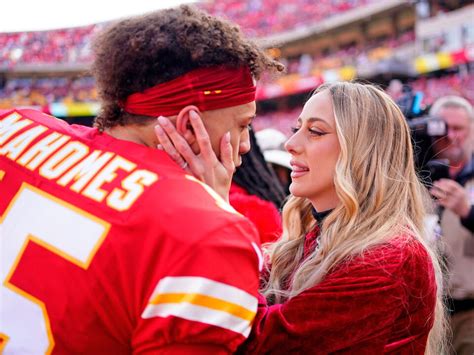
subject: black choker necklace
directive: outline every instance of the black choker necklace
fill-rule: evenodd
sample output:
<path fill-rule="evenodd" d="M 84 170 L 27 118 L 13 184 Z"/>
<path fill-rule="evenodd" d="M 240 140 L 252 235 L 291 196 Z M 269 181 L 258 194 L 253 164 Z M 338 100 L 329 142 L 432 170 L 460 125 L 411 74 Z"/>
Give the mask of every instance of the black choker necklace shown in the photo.
<path fill-rule="evenodd" d="M 318 225 L 321 225 L 324 218 L 332 212 L 332 209 L 321 212 L 318 212 L 313 206 L 311 210 L 311 211 L 314 218 L 318 223 Z"/>

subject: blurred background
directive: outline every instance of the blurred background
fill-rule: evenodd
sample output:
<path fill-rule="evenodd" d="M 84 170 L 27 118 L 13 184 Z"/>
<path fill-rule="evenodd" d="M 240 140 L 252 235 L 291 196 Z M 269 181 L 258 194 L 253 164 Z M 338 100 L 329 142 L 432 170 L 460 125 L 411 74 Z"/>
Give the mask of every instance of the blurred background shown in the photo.
<path fill-rule="evenodd" d="M 262 45 L 273 56 L 286 64 L 288 73 L 278 78 L 264 78 L 257 93 L 258 115 L 253 125 L 256 131 L 271 127 L 288 134 L 290 128 L 311 91 L 323 82 L 339 80 L 364 80 L 377 83 L 387 90 L 391 96 L 400 101 L 409 94 L 416 93 L 416 111 L 420 114 L 438 97 L 450 94 L 463 96 L 474 104 L 474 1 L 453 0 L 439 1 L 424 0 L 414 1 L 384 0 L 293 0 L 289 1 L 271 0 L 216 0 L 212 1 L 198 1 L 193 4 L 212 14 L 227 18 L 240 25 L 243 31 Z M 92 57 L 90 47 L 91 37 L 107 23 L 103 22 L 85 26 L 42 31 L 0 33 L 0 109 L 7 109 L 15 106 L 34 107 L 73 123 L 90 125 L 99 108 L 94 81 L 88 72 Z"/>

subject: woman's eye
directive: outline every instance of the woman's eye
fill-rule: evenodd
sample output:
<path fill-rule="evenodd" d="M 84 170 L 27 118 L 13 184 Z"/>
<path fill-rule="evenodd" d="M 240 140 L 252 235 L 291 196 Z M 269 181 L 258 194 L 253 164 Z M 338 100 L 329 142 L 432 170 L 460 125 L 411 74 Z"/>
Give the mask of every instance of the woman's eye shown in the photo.
<path fill-rule="evenodd" d="M 310 128 L 308 128 L 308 132 L 312 135 L 318 136 L 322 136 L 326 134 L 327 133 L 323 132 Z M 293 134 L 297 132 L 302 128 L 300 127 L 291 127 L 291 131 Z"/>
<path fill-rule="evenodd" d="M 310 134 L 318 136 L 322 136 L 326 134 L 327 133 L 316 130 L 310 128 L 310 129 L 307 130 L 311 133 Z"/>

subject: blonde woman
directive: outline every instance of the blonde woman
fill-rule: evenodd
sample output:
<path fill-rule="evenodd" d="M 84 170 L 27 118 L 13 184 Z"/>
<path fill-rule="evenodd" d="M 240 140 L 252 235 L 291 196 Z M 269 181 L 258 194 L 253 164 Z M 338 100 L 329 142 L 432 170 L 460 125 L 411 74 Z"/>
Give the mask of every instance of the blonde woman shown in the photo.
<path fill-rule="evenodd" d="M 262 274 L 262 286 L 258 313 L 249 339 L 240 352 L 252 354 L 326 354 L 330 353 L 365 354 L 439 354 L 444 352 L 444 314 L 442 302 L 442 275 L 437 255 L 427 242 L 423 226 L 428 196 L 415 174 L 410 133 L 404 118 L 396 104 L 382 91 L 373 86 L 355 83 L 332 83 L 320 87 L 305 105 L 285 148 L 292 154 L 291 195 L 283 210 L 284 233 L 278 241 L 266 247 L 266 268 Z M 189 163 L 191 172 L 221 191 L 228 181 L 232 166 L 224 136 L 220 159 L 208 156 L 205 129 L 196 118 L 192 122 L 198 144 L 188 138 L 191 148 L 167 123 L 156 130 L 165 150 L 178 160 L 178 154 Z"/>

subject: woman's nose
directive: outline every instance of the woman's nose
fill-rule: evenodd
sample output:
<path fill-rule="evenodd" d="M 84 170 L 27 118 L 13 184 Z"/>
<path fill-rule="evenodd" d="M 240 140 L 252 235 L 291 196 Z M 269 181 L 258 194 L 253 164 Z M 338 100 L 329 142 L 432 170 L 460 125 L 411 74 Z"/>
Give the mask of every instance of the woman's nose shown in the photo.
<path fill-rule="evenodd" d="M 288 139 L 284 145 L 285 148 L 288 152 L 293 154 L 298 152 L 301 150 L 301 146 L 299 143 L 298 136 L 298 132 L 296 132 Z"/>

